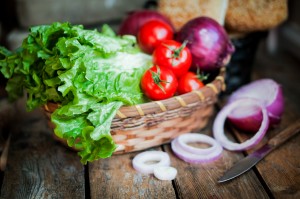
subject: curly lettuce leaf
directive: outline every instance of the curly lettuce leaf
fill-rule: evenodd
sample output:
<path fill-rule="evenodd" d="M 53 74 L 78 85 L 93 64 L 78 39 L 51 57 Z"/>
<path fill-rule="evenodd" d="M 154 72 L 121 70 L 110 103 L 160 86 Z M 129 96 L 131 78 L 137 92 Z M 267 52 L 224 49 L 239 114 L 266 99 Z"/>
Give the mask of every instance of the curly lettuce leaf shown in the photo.
<path fill-rule="evenodd" d="M 110 133 L 110 126 L 117 111 L 121 106 L 142 103 L 144 98 L 139 85 L 142 74 L 151 66 L 151 57 L 141 52 L 137 46 L 135 37 L 131 36 L 118 37 L 107 25 L 102 26 L 102 31 L 84 29 L 82 25 L 74 26 L 68 23 L 55 23 L 31 28 L 28 36 L 23 42 L 21 47 L 13 53 L 2 47 L 0 49 L 0 72 L 9 79 L 6 89 L 9 93 L 11 100 L 23 96 L 23 89 L 27 94 L 27 107 L 29 111 L 49 102 L 56 102 L 60 104 L 59 108 L 51 115 L 51 120 L 57 127 L 53 130 L 57 136 L 67 140 L 68 144 L 80 150 L 79 154 L 83 163 L 111 156 L 117 146 L 114 142 Z"/>

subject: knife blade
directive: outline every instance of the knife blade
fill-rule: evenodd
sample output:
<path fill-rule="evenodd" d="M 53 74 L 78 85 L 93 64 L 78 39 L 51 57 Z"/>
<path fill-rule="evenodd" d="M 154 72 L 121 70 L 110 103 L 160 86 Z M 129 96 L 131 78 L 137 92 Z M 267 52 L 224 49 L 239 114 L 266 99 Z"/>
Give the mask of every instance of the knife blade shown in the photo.
<path fill-rule="evenodd" d="M 264 145 L 260 148 L 255 151 L 239 161 L 232 167 L 227 171 L 225 173 L 218 181 L 219 183 L 228 181 L 248 171 L 261 160 L 275 149 L 295 135 L 300 131 L 300 119 L 282 131 L 272 138 Z"/>

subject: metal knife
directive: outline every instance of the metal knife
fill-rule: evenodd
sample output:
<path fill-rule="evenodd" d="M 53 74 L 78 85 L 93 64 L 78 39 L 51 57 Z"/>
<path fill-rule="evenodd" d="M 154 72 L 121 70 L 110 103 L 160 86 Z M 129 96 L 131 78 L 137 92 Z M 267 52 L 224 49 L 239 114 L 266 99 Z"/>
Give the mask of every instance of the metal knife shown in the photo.
<path fill-rule="evenodd" d="M 262 159 L 271 152 L 290 138 L 295 135 L 300 131 L 300 119 L 298 119 L 298 120 L 288 127 L 272 138 L 263 146 L 246 157 L 237 162 L 234 166 L 229 169 L 218 181 L 219 183 L 227 181 L 232 179 L 244 173 L 249 170 L 255 165 Z"/>

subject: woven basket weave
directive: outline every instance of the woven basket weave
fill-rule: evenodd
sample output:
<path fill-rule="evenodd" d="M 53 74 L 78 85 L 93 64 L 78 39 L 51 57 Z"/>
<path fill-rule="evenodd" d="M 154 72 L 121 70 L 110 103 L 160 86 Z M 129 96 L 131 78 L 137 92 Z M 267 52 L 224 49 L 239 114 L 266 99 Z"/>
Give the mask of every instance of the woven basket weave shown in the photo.
<path fill-rule="evenodd" d="M 224 80 L 225 76 L 225 67 L 222 67 L 219 74 L 211 83 L 209 83 L 199 90 L 160 101 L 155 101 L 132 106 L 124 106 L 119 109 L 111 125 L 111 134 L 115 142 L 118 146 L 114 154 L 124 153 L 142 150 L 170 142 L 172 139 L 182 134 L 200 130 L 206 126 L 214 111 L 214 105 L 218 99 L 218 94 L 223 90 L 225 90 L 225 84 Z M 51 113 L 53 113 L 58 106 L 56 103 L 49 103 L 43 107 L 48 120 L 48 125 L 52 128 L 54 128 L 54 124 L 50 122 Z"/>

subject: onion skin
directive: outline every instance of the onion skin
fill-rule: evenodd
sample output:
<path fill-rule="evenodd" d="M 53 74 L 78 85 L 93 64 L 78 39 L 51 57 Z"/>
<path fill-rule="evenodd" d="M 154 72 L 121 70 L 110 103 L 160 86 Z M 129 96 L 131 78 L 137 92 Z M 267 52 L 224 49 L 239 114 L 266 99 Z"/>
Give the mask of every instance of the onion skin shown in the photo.
<path fill-rule="evenodd" d="M 191 51 L 193 63 L 192 64 L 192 69 L 196 70 L 198 68 L 202 71 L 211 71 L 219 69 L 227 63 L 228 59 L 234 51 L 234 47 L 229 38 L 226 32 L 222 26 L 217 22 L 215 20 L 208 17 L 201 16 L 193 19 L 188 22 L 181 28 L 177 34 L 176 39 L 177 41 L 182 42 L 188 40 L 187 46 Z"/>
<path fill-rule="evenodd" d="M 260 79 L 248 84 L 243 86 L 237 90 L 232 94 L 228 100 L 228 103 L 231 103 L 239 99 L 246 98 L 252 98 L 258 100 L 260 100 L 267 110 L 270 122 L 270 127 L 271 127 L 279 123 L 282 115 L 284 111 L 284 99 L 282 87 L 272 79 Z M 246 132 L 257 132 L 261 123 L 263 118 L 260 110 L 258 108 L 257 111 L 247 114 L 242 117 L 236 115 L 232 113 L 228 116 L 229 121 L 237 128 Z M 267 96 L 268 90 L 271 90 L 273 96 Z M 273 97 L 269 99 L 268 97 Z"/>
<path fill-rule="evenodd" d="M 261 112 L 258 112 L 256 115 L 252 116 L 235 118 L 233 117 L 228 117 L 229 121 L 237 128 L 240 130 L 251 133 L 256 133 L 259 128 L 260 124 L 262 120 L 262 116 Z"/>
<path fill-rule="evenodd" d="M 281 120 L 281 116 L 283 115 L 284 111 L 284 97 L 282 88 L 279 84 L 278 87 L 278 92 L 274 101 L 274 103 L 268 105 L 267 108 L 271 124 L 278 124 Z"/>
<path fill-rule="evenodd" d="M 165 22 L 171 26 L 173 30 L 175 30 L 173 25 L 172 24 L 169 19 L 168 19 L 164 16 L 158 12 L 153 10 L 138 10 L 130 13 L 128 15 L 122 22 L 118 31 L 118 34 L 121 35 L 132 35 L 137 36 L 139 30 L 141 26 L 148 22 L 152 20 L 160 20 L 164 22 Z"/>

